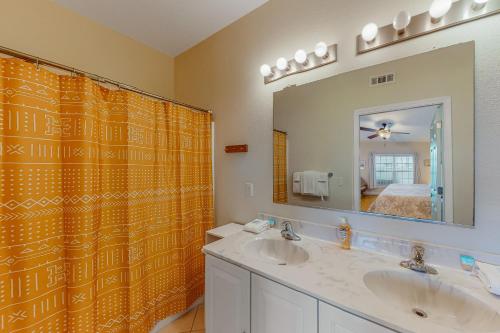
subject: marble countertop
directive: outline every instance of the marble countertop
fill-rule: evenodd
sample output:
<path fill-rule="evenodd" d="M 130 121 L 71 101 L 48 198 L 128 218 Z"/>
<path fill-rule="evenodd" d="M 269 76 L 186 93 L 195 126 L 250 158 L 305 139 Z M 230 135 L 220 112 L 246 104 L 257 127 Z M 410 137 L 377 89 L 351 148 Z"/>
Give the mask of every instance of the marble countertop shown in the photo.
<path fill-rule="evenodd" d="M 425 279 L 434 279 L 456 288 L 474 297 L 478 300 L 488 305 L 500 313 L 500 298 L 487 292 L 479 280 L 468 272 L 440 266 L 436 266 L 439 272 L 437 276 L 425 275 L 399 267 L 400 258 L 365 251 L 357 249 L 347 250 L 342 250 L 338 244 L 304 236 L 301 241 L 293 243 L 306 249 L 310 254 L 309 260 L 299 265 L 277 265 L 247 254 L 244 250 L 246 244 L 258 238 L 280 239 L 279 230 L 273 229 L 257 235 L 242 231 L 210 244 L 206 245 L 203 249 L 205 253 L 227 261 L 260 275 L 293 288 L 327 303 L 359 316 L 400 332 L 438 332 L 447 333 L 500 332 L 500 327 L 495 331 L 480 330 L 475 331 L 468 327 L 444 327 L 431 320 L 419 318 L 411 313 L 407 314 L 382 301 L 365 284 L 363 278 L 366 273 L 376 271 L 386 271 L 407 272 L 421 276 Z"/>

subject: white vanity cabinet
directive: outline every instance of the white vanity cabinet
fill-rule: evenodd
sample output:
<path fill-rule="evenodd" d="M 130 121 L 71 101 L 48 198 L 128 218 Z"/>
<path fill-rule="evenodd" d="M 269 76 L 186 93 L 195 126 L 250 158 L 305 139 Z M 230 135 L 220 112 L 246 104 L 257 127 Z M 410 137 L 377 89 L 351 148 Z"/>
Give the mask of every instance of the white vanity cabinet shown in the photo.
<path fill-rule="evenodd" d="M 275 333 L 279 332 L 296 333 L 306 333 L 317 332 L 317 301 L 316 299 L 254 274 L 252 274 L 251 283 L 252 288 L 251 295 L 251 315 L 252 333 Z"/>
<path fill-rule="evenodd" d="M 205 280 L 205 325 L 207 333 L 250 333 L 250 272 L 234 265 L 209 255 L 206 256 Z"/>
<path fill-rule="evenodd" d="M 205 325 L 207 333 L 324 333 L 395 333 L 393 331 L 327 304 L 312 297 L 260 276 L 242 268 L 210 255 L 206 255 L 205 316 Z"/>
<path fill-rule="evenodd" d="M 319 304 L 319 333 L 395 333 L 393 331 L 381 326 L 356 316 L 320 301 Z"/>

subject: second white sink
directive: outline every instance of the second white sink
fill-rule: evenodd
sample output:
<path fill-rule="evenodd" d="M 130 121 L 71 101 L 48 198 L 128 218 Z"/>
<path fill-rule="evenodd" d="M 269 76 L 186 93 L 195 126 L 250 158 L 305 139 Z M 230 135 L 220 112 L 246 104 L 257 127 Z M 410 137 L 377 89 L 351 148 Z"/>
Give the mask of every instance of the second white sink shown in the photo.
<path fill-rule="evenodd" d="M 306 262 L 309 258 L 308 252 L 303 248 L 297 245 L 293 241 L 281 239 L 255 239 L 244 246 L 244 252 L 249 255 L 268 262 L 280 265 L 297 265 Z"/>
<path fill-rule="evenodd" d="M 383 271 L 368 272 L 364 277 L 365 284 L 381 301 L 399 311 L 408 315 L 413 315 L 424 320 L 429 320 L 446 327 L 451 327 L 469 332 L 495 332 L 500 328 L 500 314 L 483 302 L 453 286 L 444 283 L 435 278 L 421 273 L 411 272 Z"/>

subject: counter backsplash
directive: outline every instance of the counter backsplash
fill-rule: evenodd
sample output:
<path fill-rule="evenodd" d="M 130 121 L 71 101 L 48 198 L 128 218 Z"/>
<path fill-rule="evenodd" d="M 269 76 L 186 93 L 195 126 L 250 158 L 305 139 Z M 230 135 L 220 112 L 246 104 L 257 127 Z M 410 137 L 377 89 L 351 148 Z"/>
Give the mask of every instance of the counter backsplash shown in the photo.
<path fill-rule="evenodd" d="M 406 239 L 401 239 L 359 230 L 353 229 L 352 240 L 352 247 L 407 259 L 410 255 L 411 247 L 415 244 L 420 244 L 424 246 L 426 250 L 425 258 L 428 263 L 460 269 L 460 254 L 469 255 L 474 257 L 475 259 L 493 264 L 500 265 L 500 255 L 443 246 L 435 244 Z M 337 227 L 335 224 L 327 225 L 264 213 L 260 213 L 258 217 L 264 219 L 273 218 L 277 222 L 275 227 L 280 228 L 281 223 L 286 220 L 291 222 L 296 232 L 307 236 L 337 243 L 341 243 L 337 236 Z"/>

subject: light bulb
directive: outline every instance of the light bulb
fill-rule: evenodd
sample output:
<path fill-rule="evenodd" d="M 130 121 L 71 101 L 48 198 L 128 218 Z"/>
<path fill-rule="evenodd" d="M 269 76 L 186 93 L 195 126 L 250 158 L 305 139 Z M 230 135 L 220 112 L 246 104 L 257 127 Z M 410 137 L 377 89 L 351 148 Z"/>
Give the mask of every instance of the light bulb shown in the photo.
<path fill-rule="evenodd" d="M 260 72 L 263 77 L 267 77 L 271 75 L 272 73 L 271 67 L 267 64 L 263 64 L 260 68 Z"/>
<path fill-rule="evenodd" d="M 477 10 L 481 9 L 485 6 L 488 1 L 489 0 L 474 0 L 473 7 L 472 5 L 473 10 Z"/>
<path fill-rule="evenodd" d="M 307 59 L 308 60 L 306 51 L 302 50 L 304 49 L 301 49 L 297 50 L 294 56 L 294 60 L 299 64 L 304 65 L 307 63 Z"/>
<path fill-rule="evenodd" d="M 361 35 L 364 41 L 367 42 L 372 42 L 376 37 L 378 33 L 378 26 L 374 23 L 370 23 L 366 25 L 365 25 L 362 31 Z"/>
<path fill-rule="evenodd" d="M 429 14 L 434 21 L 437 21 L 441 19 L 450 9 L 452 5 L 452 0 L 434 0 L 429 10 Z"/>
<path fill-rule="evenodd" d="M 287 70 L 289 67 L 287 59 L 283 57 L 281 57 L 277 59 L 276 63 L 276 67 L 281 71 Z"/>
<path fill-rule="evenodd" d="M 407 11 L 401 11 L 394 17 L 393 22 L 393 28 L 399 33 L 403 32 L 408 26 L 410 24 L 411 20 L 411 16 L 409 12 Z"/>
<path fill-rule="evenodd" d="M 326 43 L 322 42 L 318 42 L 315 47 L 315 55 L 319 58 L 325 58 L 328 54 L 328 47 Z"/>

